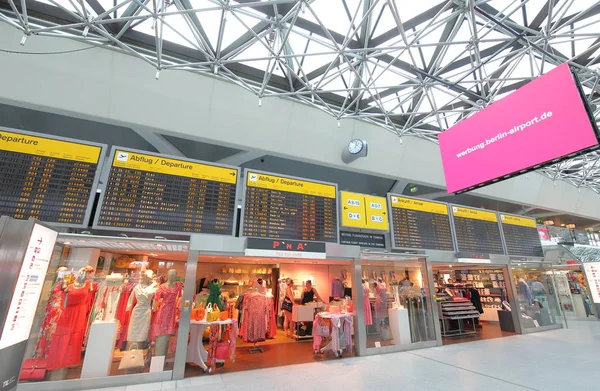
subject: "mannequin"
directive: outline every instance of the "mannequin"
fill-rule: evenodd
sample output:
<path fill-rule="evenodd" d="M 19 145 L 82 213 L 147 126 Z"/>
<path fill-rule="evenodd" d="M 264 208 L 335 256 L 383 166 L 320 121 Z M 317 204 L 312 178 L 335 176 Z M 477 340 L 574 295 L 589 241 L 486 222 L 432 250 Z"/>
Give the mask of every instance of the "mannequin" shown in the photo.
<path fill-rule="evenodd" d="M 213 278 L 215 279 L 210 280 L 208 284 L 208 288 L 210 292 L 207 302 L 208 303 L 216 304 L 221 312 L 224 308 L 221 298 L 221 290 L 222 282 L 220 282 L 218 278 Z"/>
<path fill-rule="evenodd" d="M 62 305 L 62 312 L 56 322 L 56 329 L 52 337 L 48 355 L 48 361 L 47 368 L 50 370 L 59 370 L 51 374 L 51 379 L 64 379 L 66 375 L 66 371 L 68 367 L 78 364 L 81 360 L 81 353 L 84 339 L 87 327 L 90 305 L 90 293 L 93 288 L 89 278 L 89 273 L 94 269 L 87 265 L 79 271 L 74 281 L 68 283 L 64 292 L 64 299 Z"/>
<path fill-rule="evenodd" d="M 168 272 L 167 282 L 160 285 L 155 294 L 153 306 L 156 313 L 154 317 L 153 334 L 155 337 L 155 356 L 166 356 L 168 348 L 168 343 L 171 336 L 175 335 L 178 321 L 178 314 L 179 302 L 182 296 L 183 290 L 182 284 L 178 282 L 178 278 L 176 270 L 172 269 Z"/>
<path fill-rule="evenodd" d="M 151 319 L 151 303 L 154 295 L 157 289 L 156 282 L 153 281 L 154 273 L 150 270 L 144 272 L 141 281 L 134 288 L 129 298 L 126 311 L 132 311 L 128 330 L 127 339 L 127 350 L 131 349 L 131 345 L 135 343 L 141 349 L 141 345 L 145 343 L 148 337 Z M 138 303 L 133 308 L 133 302 L 134 296 Z"/>

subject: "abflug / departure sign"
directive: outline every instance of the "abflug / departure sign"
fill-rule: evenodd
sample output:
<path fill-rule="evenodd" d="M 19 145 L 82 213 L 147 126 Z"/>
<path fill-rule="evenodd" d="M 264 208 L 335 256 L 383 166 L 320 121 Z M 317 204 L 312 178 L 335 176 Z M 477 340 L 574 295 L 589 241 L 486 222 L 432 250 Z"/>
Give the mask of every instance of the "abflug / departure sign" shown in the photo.
<path fill-rule="evenodd" d="M 338 242 L 337 202 L 337 186 L 333 184 L 317 182 L 254 171 L 246 171 L 246 181 L 243 217 L 243 235 L 249 237 L 329 242 Z"/>
<path fill-rule="evenodd" d="M 34 133 L 0 129 L 0 215 L 6 215 L 18 219 L 36 218 L 41 221 L 76 227 L 87 226 L 89 217 L 94 187 L 97 181 L 99 162 L 103 153 L 103 145 L 65 140 Z"/>
<path fill-rule="evenodd" d="M 580 86 L 566 63 L 536 79 L 504 98 L 494 103 L 442 133 L 438 136 L 448 193 L 454 193 L 469 190 L 478 186 L 499 181 L 522 173 L 598 147 L 599 140 L 594 118 L 585 105 Z"/>
<path fill-rule="evenodd" d="M 181 159 L 117 148 L 113 151 L 111 167 L 100 202 L 100 211 L 96 217 L 95 228 L 115 228 L 127 231 L 141 231 L 188 234 L 193 233 L 203 233 L 229 235 L 233 234 L 238 169 L 191 160 Z"/>

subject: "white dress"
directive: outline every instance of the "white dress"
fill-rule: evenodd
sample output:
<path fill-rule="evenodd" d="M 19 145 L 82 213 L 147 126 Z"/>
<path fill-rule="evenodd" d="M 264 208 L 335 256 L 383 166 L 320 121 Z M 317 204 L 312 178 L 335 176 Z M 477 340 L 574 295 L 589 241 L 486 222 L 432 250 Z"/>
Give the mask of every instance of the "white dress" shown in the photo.
<path fill-rule="evenodd" d="M 131 297 L 130 295 L 130 303 L 132 303 L 134 296 L 137 301 L 131 315 L 127 336 L 127 342 L 142 342 L 147 340 L 149 330 L 151 321 L 151 305 L 153 297 L 156 291 L 156 284 L 145 286 L 139 284 L 134 287 Z"/>

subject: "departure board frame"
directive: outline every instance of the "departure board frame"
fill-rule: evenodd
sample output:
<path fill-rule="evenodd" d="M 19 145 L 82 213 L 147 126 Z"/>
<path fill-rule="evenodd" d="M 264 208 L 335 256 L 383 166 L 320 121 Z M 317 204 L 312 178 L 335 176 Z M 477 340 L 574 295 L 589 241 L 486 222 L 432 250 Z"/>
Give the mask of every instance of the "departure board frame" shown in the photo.
<path fill-rule="evenodd" d="M 503 242 L 506 255 L 517 257 L 538 258 L 544 258 L 543 250 L 543 246 L 539 234 L 536 219 L 526 216 L 521 216 L 513 214 L 508 213 L 498 212 L 498 220 L 500 224 L 501 234 Z M 535 230 L 535 232 L 543 255 L 535 255 L 515 254 L 511 254 L 509 251 L 508 244 L 505 237 L 504 232 L 504 225 L 502 217 L 503 215 L 505 216 L 519 218 L 517 219 L 522 219 L 533 220 L 535 226 L 530 229 Z M 507 223 L 506 225 L 512 225 Z"/>
<path fill-rule="evenodd" d="M 0 127 L 0 133 L 5 132 L 20 134 L 27 136 L 50 140 L 100 148 L 100 152 L 98 156 L 98 160 L 96 164 L 96 170 L 90 190 L 82 223 L 78 224 L 65 223 L 42 220 L 38 220 L 53 227 L 82 228 L 88 228 L 89 226 L 91 215 L 96 194 L 104 166 L 105 157 L 109 146 L 105 144 L 70 138 L 29 131 L 5 127 Z M 33 154 L 29 154 L 21 152 L 14 152 L 34 156 L 40 156 Z M 0 150 L 0 152 L 7 151 L 5 150 Z"/>
<path fill-rule="evenodd" d="M 193 234 L 208 235 L 221 235 L 219 234 L 204 232 L 194 232 L 162 230 L 136 228 L 132 228 L 98 225 L 106 192 L 115 156 L 117 150 L 121 151 L 153 156 L 160 158 L 168 159 L 232 170 L 236 171 L 235 196 L 234 206 L 232 211 L 233 217 L 231 235 L 235 237 L 237 222 L 237 201 L 239 196 L 240 174 L 240 167 L 197 160 L 184 157 L 170 155 L 117 146 L 113 146 L 110 151 L 109 160 L 107 167 L 102 176 L 101 180 L 103 184 L 103 188 L 99 200 L 93 224 L 93 229 L 118 231 L 127 232 L 151 233 L 189 236 Z"/>
<path fill-rule="evenodd" d="M 456 252 L 478 253 L 485 254 L 506 255 L 506 244 L 505 244 L 501 226 L 500 223 L 500 217 L 498 212 L 493 211 L 481 208 L 477 208 L 473 207 L 455 204 L 447 204 L 449 205 L 452 228 L 454 235 Z M 491 213 L 496 215 L 496 224 L 498 228 L 500 237 L 499 235 L 503 253 L 499 254 L 488 251 L 481 251 L 479 250 L 475 251 L 471 251 L 464 249 L 460 249 L 458 242 L 458 235 L 456 227 L 454 207 L 460 208 L 464 208 L 482 212 Z"/>
<path fill-rule="evenodd" d="M 391 241 L 390 245 L 392 250 L 424 250 L 441 251 L 456 252 L 456 239 L 454 233 L 451 217 L 450 205 L 448 203 L 421 198 L 408 196 L 394 193 L 387 193 L 388 215 L 388 219 L 390 227 L 390 237 Z M 442 205 L 446 207 L 448 223 L 449 225 L 449 232 L 451 240 L 452 249 L 448 250 L 420 248 L 412 247 L 399 247 L 395 245 L 395 232 L 394 225 L 393 206 L 392 197 L 408 198 L 409 199 Z M 425 212 L 429 214 L 434 212 Z"/>
<path fill-rule="evenodd" d="M 245 217 L 248 176 L 250 172 L 260 174 L 293 180 L 329 186 L 334 186 L 336 207 L 333 209 L 336 219 L 336 233 L 337 241 L 305 240 L 301 238 L 289 238 L 286 240 L 292 240 L 313 242 L 340 243 L 340 229 L 339 206 L 340 199 L 338 185 L 334 183 L 315 180 L 265 171 L 244 168 L 244 179 L 242 189 L 242 205 L 240 219 L 240 237 L 254 237 L 252 236 L 246 236 L 244 231 Z M 279 239 L 266 236 L 267 239 Z"/>

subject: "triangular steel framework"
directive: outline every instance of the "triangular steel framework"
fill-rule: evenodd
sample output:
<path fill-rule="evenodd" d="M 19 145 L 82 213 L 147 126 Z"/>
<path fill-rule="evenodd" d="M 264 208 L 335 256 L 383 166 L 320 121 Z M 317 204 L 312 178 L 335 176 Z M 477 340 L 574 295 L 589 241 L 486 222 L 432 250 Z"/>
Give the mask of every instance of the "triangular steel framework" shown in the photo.
<path fill-rule="evenodd" d="M 578 0 L 262 0 L 0 0 L 0 20 L 22 31 L 24 36 L 41 35 L 81 40 L 91 45 L 108 47 L 135 56 L 156 68 L 157 72 L 180 70 L 195 72 L 228 80 L 256 94 L 258 101 L 273 97 L 292 98 L 326 112 L 340 123 L 343 119 L 356 118 L 379 126 L 397 135 L 421 137 L 435 142 L 439 133 L 566 60 L 578 74 L 595 115 L 599 115 L 600 89 L 600 1 Z M 538 170 L 554 180 L 564 180 L 578 187 L 588 187 L 600 194 L 600 152 L 593 152 Z"/>

